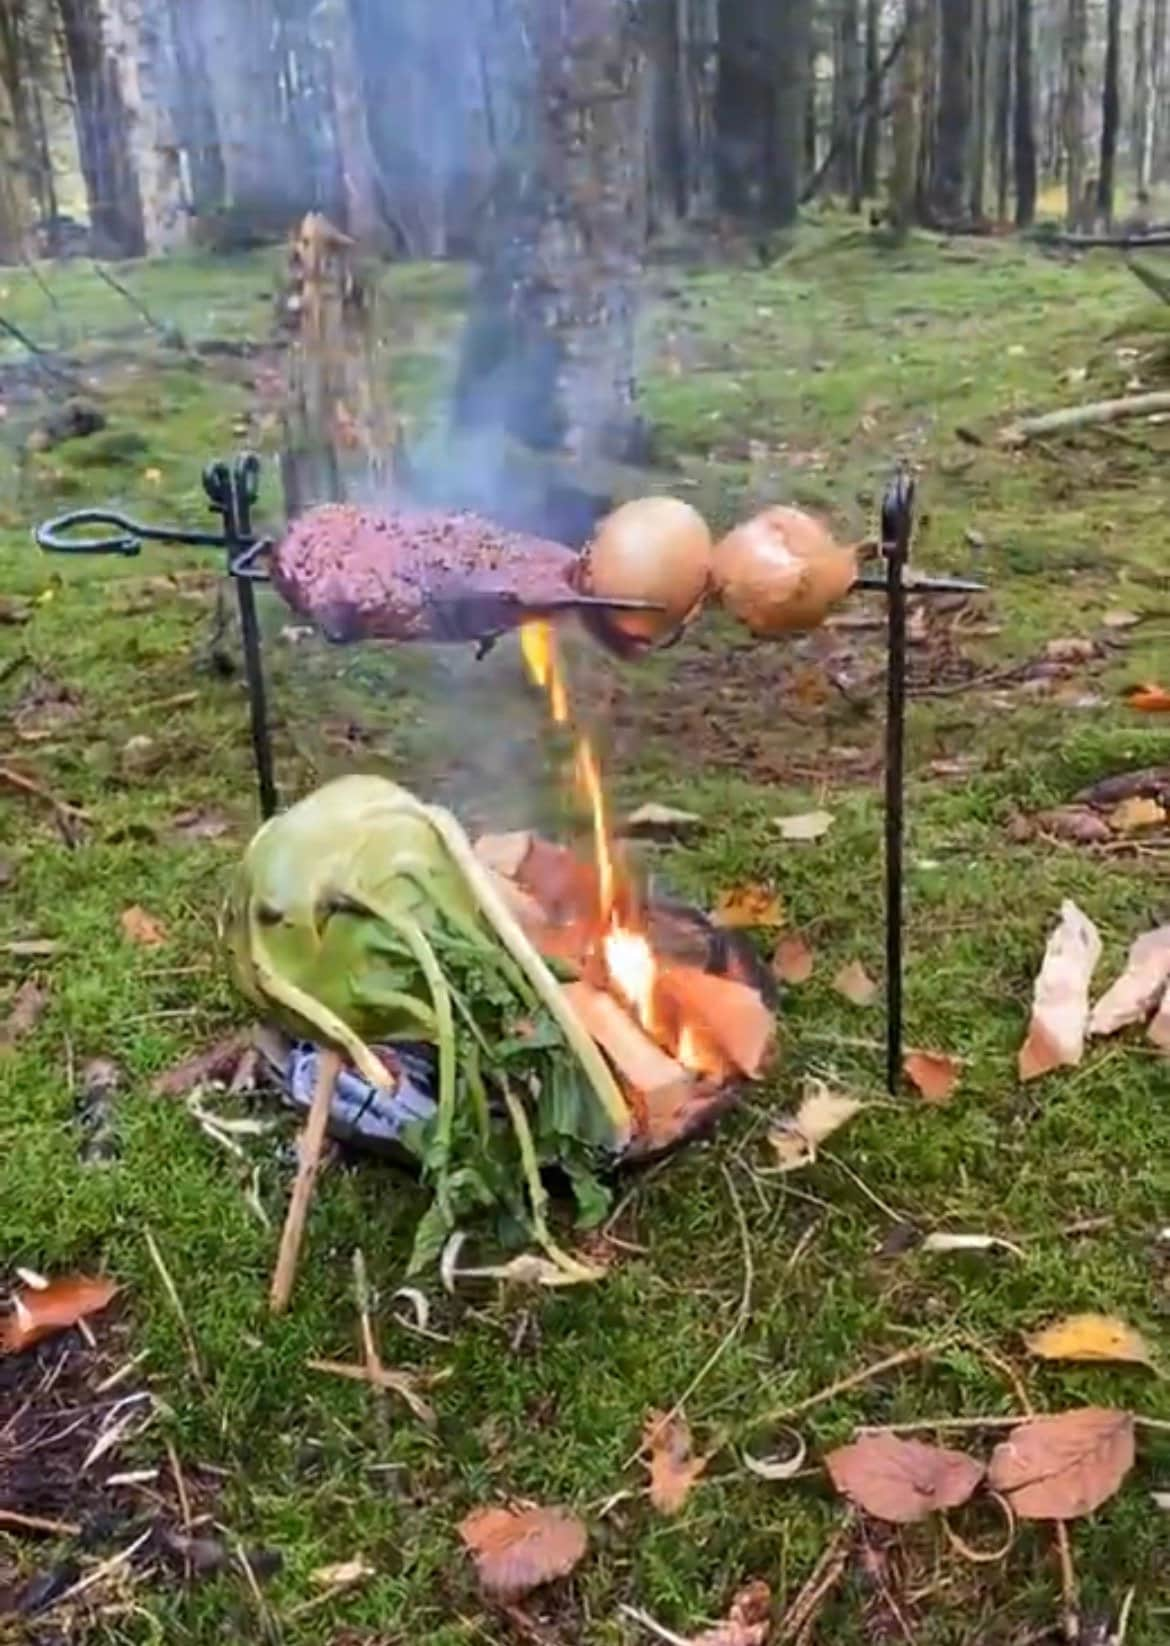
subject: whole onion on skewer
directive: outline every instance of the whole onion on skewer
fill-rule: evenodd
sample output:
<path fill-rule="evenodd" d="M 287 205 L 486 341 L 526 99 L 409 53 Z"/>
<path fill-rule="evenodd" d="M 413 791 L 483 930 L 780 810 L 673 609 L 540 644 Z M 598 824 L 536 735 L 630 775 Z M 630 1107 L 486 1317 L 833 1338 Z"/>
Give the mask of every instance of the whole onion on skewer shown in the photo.
<path fill-rule="evenodd" d="M 858 575 L 858 546 L 838 544 L 827 527 L 813 516 L 795 507 L 775 506 L 734 527 L 715 547 L 712 556 L 715 583 L 724 606 L 756 635 L 766 637 L 812 629 L 823 621 L 829 609 L 851 589 Z"/>
<path fill-rule="evenodd" d="M 606 599 L 639 599 L 654 603 L 658 610 L 639 612 L 594 612 L 586 614 L 587 625 L 599 640 L 621 655 L 632 656 L 673 639 L 699 613 L 711 584 L 711 534 L 701 515 L 683 500 L 663 496 L 642 498 L 625 503 L 603 519 L 582 557 L 576 580 L 583 593 Z"/>

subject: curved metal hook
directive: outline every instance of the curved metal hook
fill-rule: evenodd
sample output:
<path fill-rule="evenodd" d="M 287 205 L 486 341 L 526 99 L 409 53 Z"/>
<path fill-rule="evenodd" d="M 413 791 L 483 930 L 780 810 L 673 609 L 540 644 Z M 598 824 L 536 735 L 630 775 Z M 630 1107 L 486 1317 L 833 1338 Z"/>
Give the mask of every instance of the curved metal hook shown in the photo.
<path fill-rule="evenodd" d="M 81 509 L 55 517 L 33 529 L 34 540 L 43 551 L 68 554 L 113 554 L 129 557 L 137 556 L 146 541 L 202 547 L 223 547 L 224 539 L 220 534 L 169 527 L 153 527 L 133 520 L 113 510 L 97 509 Z M 119 536 L 72 538 L 65 535 L 75 528 L 95 525 L 119 527 Z"/>

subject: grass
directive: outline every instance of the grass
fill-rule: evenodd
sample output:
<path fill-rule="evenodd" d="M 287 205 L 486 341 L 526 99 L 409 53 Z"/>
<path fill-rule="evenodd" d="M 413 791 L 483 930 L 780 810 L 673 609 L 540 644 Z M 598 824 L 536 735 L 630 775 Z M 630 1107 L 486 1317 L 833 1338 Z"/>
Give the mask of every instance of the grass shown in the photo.
<path fill-rule="evenodd" d="M 407 1337 L 388 1312 L 421 1198 L 411 1183 L 369 1162 L 326 1174 L 292 1313 L 273 1324 L 263 1306 L 275 1242 L 244 1201 L 250 1172 L 203 1137 L 180 1104 L 150 1096 L 150 1076 L 241 1019 L 214 942 L 217 901 L 255 816 L 242 686 L 196 670 L 212 591 L 158 581 L 200 565 L 185 551 L 147 551 L 139 561 L 46 561 L 28 544 L 28 523 L 51 510 L 106 497 L 157 517 L 203 518 L 198 466 L 256 431 L 247 362 L 186 358 L 145 338 L 113 294 L 78 269 L 49 273 L 70 337 L 85 338 L 115 446 L 96 467 L 83 440 L 17 461 L 16 446 L 40 402 L 18 398 L 6 425 L 16 490 L 0 521 L 2 585 L 35 613 L 3 636 L 6 756 L 93 815 L 93 830 L 70 851 L 44 808 L 0 789 L 8 884 L 0 894 L 0 940 L 54 939 L 57 955 L 33 962 L 0 955 L 0 988 L 36 974 L 52 991 L 37 1031 L 0 1064 L 0 1262 L 53 1270 L 103 1264 L 125 1284 L 123 1306 L 180 1455 L 229 1470 L 218 1515 L 247 1541 L 284 1551 L 265 1596 L 287 1642 L 413 1640 L 443 1646 L 504 1636 L 476 1597 L 453 1530 L 467 1508 L 501 1493 L 571 1503 L 590 1512 L 638 1475 L 624 1468 L 648 1408 L 670 1405 L 722 1341 L 739 1307 L 750 1252 L 750 1317 L 687 1408 L 698 1438 L 730 1441 L 678 1520 L 661 1521 L 636 1494 L 595 1524 L 592 1555 L 555 1618 L 564 1641 L 633 1642 L 617 1603 L 629 1600 L 684 1634 L 720 1612 L 738 1582 L 759 1575 L 791 1601 L 841 1514 L 821 1475 L 769 1486 L 741 1470 L 737 1449 L 767 1414 L 886 1354 L 918 1344 L 928 1357 L 817 1408 L 800 1425 L 816 1455 L 865 1422 L 1009 1411 L 1012 1392 L 979 1347 L 1018 1357 L 1021 1332 L 1073 1308 L 1116 1310 L 1169 1351 L 1167 1271 L 1160 1253 L 1170 1154 L 1165 1065 L 1131 1039 L 1093 1048 L 1081 1069 L 1021 1090 L 1013 1076 L 1034 970 L 1062 897 L 1073 897 L 1101 926 L 1109 971 L 1137 932 L 1166 917 L 1164 857 L 1116 857 L 1012 840 L 1013 815 L 1061 802 L 1103 772 L 1166 760 L 1166 733 L 1117 701 L 1126 679 L 1166 677 L 1166 429 L 1149 427 L 1011 455 L 994 445 L 993 427 L 1016 412 L 1114 392 L 1166 356 L 1166 321 L 1107 256 L 1067 264 L 1011 244 L 914 242 L 895 255 L 833 221 L 813 226 L 775 266 L 672 272 L 647 324 L 644 394 L 668 480 L 725 523 L 749 503 L 781 497 L 829 507 L 844 531 L 863 531 L 895 452 L 923 465 L 923 563 L 987 575 L 989 632 L 960 642 L 982 669 L 1038 657 L 1048 638 L 1098 632 L 1110 606 L 1148 614 L 1099 665 L 1048 694 L 971 692 L 916 700 L 911 711 L 909 1040 L 962 1055 L 965 1078 L 949 1108 L 880 1098 L 880 1014 L 846 1005 L 830 982 L 847 959 L 881 971 L 880 806 L 872 775 L 881 719 L 875 704 L 803 692 L 823 639 L 756 649 L 716 622 L 642 673 L 590 681 L 611 695 L 611 769 L 621 797 L 678 802 L 708 819 L 694 843 L 655 853 L 655 871 L 706 902 L 737 880 L 773 882 L 818 955 L 813 982 L 785 996 L 778 1070 L 716 1140 L 635 1184 L 620 1232 L 636 1246 L 594 1291 L 435 1302 L 443 1346 Z M 266 601 L 284 793 L 354 764 L 390 765 L 476 814 L 524 820 L 549 796 L 548 747 L 507 648 L 482 670 L 292 647 Z M 1026 1526 L 1003 1565 L 965 1568 L 928 1524 L 901 1540 L 919 1643 L 1018 1642 L 1057 1617 L 1059 1586 L 1046 1529 Z M 1166 1480 L 1170 1445 L 1144 1434 L 1137 1469 L 1118 1497 L 1071 1533 L 1087 1611 L 1111 1609 L 1137 1585 L 1129 1646 L 1165 1638 L 1156 1608 L 1163 1539 L 1147 1494 Z M 228 326 L 239 340 L 266 336 L 274 264 L 256 258 L 177 261 L 119 271 L 188 340 Z M 387 1363 L 448 1369 L 435 1433 L 304 1367 L 308 1357 L 357 1351 L 349 1255 L 360 1244 L 382 1300 L 377 1319 Z M 139 1590 L 140 1613 L 92 1624 L 95 1640 L 197 1642 L 260 1637 L 249 1592 L 224 1578 Z M 817 1165 L 794 1179 L 758 1178 L 763 1118 L 794 1100 L 808 1072 L 824 1073 L 874 1100 Z M 414 269 L 392 272 L 387 292 L 416 407 L 445 372 L 461 280 Z M 1140 1368 L 1040 1366 L 1028 1374 L 1035 1405 L 1128 1404 L 1168 1417 L 1165 1385 Z M 113 1165 L 82 1166 L 67 1071 L 101 1054 L 124 1067 Z M 878 1255 L 894 1221 L 1010 1235 L 1025 1257 Z M 882 1638 L 872 1585 L 854 1568 L 824 1611 L 820 1637 L 842 1645 Z M 298 1616 L 314 1567 L 362 1552 L 378 1571 L 367 1587 Z M 208 1374 L 201 1391 L 143 1237 L 149 1227 L 175 1278 Z M 8 274 L 2 310 L 51 345 L 54 312 L 27 274 Z M 784 845 L 769 819 L 824 801 L 837 821 L 816 845 Z M 11 716 L 38 679 L 71 689 L 73 715 L 55 727 Z M 269 1140 L 246 1141 L 267 1212 L 278 1222 L 289 1175 Z M 135 903 L 166 923 L 168 943 L 148 953 L 123 942 L 119 914 Z M 176 839 L 175 816 L 214 806 L 235 825 L 226 841 Z M 122 750 L 141 734 L 155 739 L 158 768 L 135 776 Z M 835 643 L 876 668 L 875 640 L 848 632 Z M 0 1562 L 45 1560 L 0 1532 Z M 420 760 L 432 726 L 449 763 Z M 948 779 L 930 768 L 962 755 L 971 770 Z"/>

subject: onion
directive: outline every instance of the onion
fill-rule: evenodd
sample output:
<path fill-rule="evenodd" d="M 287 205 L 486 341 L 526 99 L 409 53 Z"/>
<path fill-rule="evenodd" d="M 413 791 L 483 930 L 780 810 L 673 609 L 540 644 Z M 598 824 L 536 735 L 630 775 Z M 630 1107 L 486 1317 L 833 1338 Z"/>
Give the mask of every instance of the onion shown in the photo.
<path fill-rule="evenodd" d="M 724 605 L 756 635 L 767 636 L 817 627 L 831 606 L 848 592 L 857 577 L 857 548 L 838 543 L 819 520 L 797 508 L 778 506 L 764 511 L 733 529 L 714 547 L 713 562 L 715 581 Z"/>
<path fill-rule="evenodd" d="M 648 497 L 628 502 L 605 517 L 584 553 L 580 577 L 582 592 L 604 598 L 653 600 L 664 609 L 655 612 L 593 613 L 593 631 L 626 653 L 645 649 L 675 635 L 701 608 L 711 581 L 711 536 L 703 517 L 687 502 L 667 497 Z"/>

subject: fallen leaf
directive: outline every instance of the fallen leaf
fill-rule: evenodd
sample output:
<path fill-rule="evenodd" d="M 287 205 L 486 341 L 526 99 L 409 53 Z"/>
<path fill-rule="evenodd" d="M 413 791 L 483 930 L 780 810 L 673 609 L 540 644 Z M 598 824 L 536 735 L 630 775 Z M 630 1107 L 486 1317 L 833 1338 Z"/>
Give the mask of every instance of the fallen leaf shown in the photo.
<path fill-rule="evenodd" d="M 222 1039 L 187 1058 L 155 1079 L 151 1087 L 152 1095 L 160 1097 L 183 1097 L 200 1085 L 230 1078 L 249 1049 L 249 1035 L 245 1032 L 238 1032 Z"/>
<path fill-rule="evenodd" d="M 958 1507 L 969 1499 L 984 1477 L 984 1465 L 961 1452 L 899 1437 L 892 1434 L 863 1434 L 854 1442 L 828 1453 L 824 1461 L 835 1488 L 867 1513 L 889 1522 L 906 1523 L 920 1520 L 933 1511 Z"/>
<path fill-rule="evenodd" d="M 1018 1070 L 1020 1081 L 1028 1081 L 1061 1066 L 1077 1065 L 1082 1058 L 1089 1015 L 1089 990 L 1093 973 L 1101 952 L 1101 941 L 1093 922 L 1069 899 L 1062 904 L 1060 921 L 1049 938 L 1041 968 L 1035 981 L 1032 1015 L 1028 1035 L 1018 1055 Z"/>
<path fill-rule="evenodd" d="M 1056 638 L 1047 642 L 1044 649 L 1045 657 L 1051 661 L 1060 662 L 1082 662 L 1091 660 L 1096 655 L 1097 647 L 1092 640 L 1079 637 Z"/>
<path fill-rule="evenodd" d="M 962 1065 L 960 1061 L 944 1053 L 918 1050 L 913 1050 L 905 1055 L 903 1066 L 905 1072 L 926 1102 L 941 1105 L 949 1101 L 960 1078 Z"/>
<path fill-rule="evenodd" d="M 800 984 L 809 980 L 814 970 L 814 955 L 804 939 L 798 934 L 793 934 L 780 939 L 772 959 L 772 973 L 781 981 L 791 984 Z"/>
<path fill-rule="evenodd" d="M 351 1588 L 376 1575 L 376 1568 L 359 1555 L 347 1561 L 321 1566 L 310 1572 L 310 1581 L 319 1588 L 337 1591 Z"/>
<path fill-rule="evenodd" d="M 755 883 L 730 888 L 720 895 L 712 916 L 715 923 L 723 928 L 780 928 L 784 923 L 784 910 L 779 898 L 766 887 Z"/>
<path fill-rule="evenodd" d="M 626 835 L 655 837 L 676 835 L 690 832 L 701 826 L 704 820 L 699 814 L 652 802 L 639 807 L 625 819 L 621 832 Z"/>
<path fill-rule="evenodd" d="M 1150 1495 L 1155 1507 L 1162 1511 L 1170 1511 L 1170 1491 L 1153 1491 Z"/>
<path fill-rule="evenodd" d="M 143 947 L 159 947 L 167 941 L 167 931 L 164 925 L 140 906 L 134 905 L 124 910 L 121 916 L 121 924 L 124 936 L 129 941 Z"/>
<path fill-rule="evenodd" d="M 761 1580 L 755 1580 L 736 1593 L 726 1619 L 711 1629 L 691 1638 L 687 1646 L 766 1646 L 771 1632 L 771 1612 L 772 1596 L 768 1584 Z"/>
<path fill-rule="evenodd" d="M 19 1353 L 45 1339 L 74 1326 L 82 1318 L 106 1308 L 119 1288 L 108 1278 L 71 1275 L 56 1278 L 46 1286 L 37 1288 L 25 1287 L 13 1295 L 11 1313 L 0 1320 L 0 1355 Z"/>
<path fill-rule="evenodd" d="M 1115 608 L 1106 611 L 1102 617 L 1103 626 L 1112 630 L 1123 630 L 1136 626 L 1141 620 L 1140 614 L 1121 608 Z"/>
<path fill-rule="evenodd" d="M 48 1003 L 49 993 L 34 981 L 30 979 L 22 983 L 16 991 L 6 1019 L 0 1026 L 0 1053 L 10 1051 L 35 1028 Z"/>
<path fill-rule="evenodd" d="M 878 984 L 868 975 L 860 961 L 851 961 L 838 972 L 833 981 L 834 989 L 853 1004 L 859 1007 L 866 1007 L 873 1003 L 878 993 Z"/>
<path fill-rule="evenodd" d="M 1147 712 L 1170 712 L 1170 690 L 1154 683 L 1144 683 L 1129 689 L 1125 695 L 1128 706 L 1136 710 Z"/>
<path fill-rule="evenodd" d="M 1151 1349 L 1140 1333 L 1119 1318 L 1093 1313 L 1084 1313 L 1066 1317 L 1025 1338 L 1026 1344 L 1031 1355 L 1050 1360 L 1129 1362 L 1156 1369 Z"/>
<path fill-rule="evenodd" d="M 834 822 L 834 814 L 821 810 L 816 810 L 808 813 L 772 819 L 783 839 L 791 841 L 814 841 L 825 835 Z"/>
<path fill-rule="evenodd" d="M 1020 1247 L 1001 1237 L 976 1233 L 935 1231 L 928 1234 L 921 1242 L 921 1250 L 934 1253 L 946 1253 L 958 1251 L 979 1251 L 999 1249 L 1007 1251 L 1023 1259 L 1025 1254 Z"/>
<path fill-rule="evenodd" d="M 1109 814 L 1108 821 L 1113 832 L 1128 834 L 1159 826 L 1167 821 L 1167 812 L 1158 800 L 1150 796 L 1132 796 L 1121 801 Z"/>
<path fill-rule="evenodd" d="M 233 824 L 227 816 L 215 809 L 194 809 L 178 813 L 172 821 L 172 830 L 186 840 L 214 840 L 232 833 Z"/>
<path fill-rule="evenodd" d="M 1170 924 L 1140 935 L 1131 946 L 1124 971 L 1093 1007 L 1089 1022 L 1089 1034 L 1095 1036 L 1108 1035 L 1134 1023 L 1144 1021 L 1155 1008 L 1170 982 Z"/>
<path fill-rule="evenodd" d="M 1032 828 L 1046 835 L 1078 844 L 1095 844 L 1109 841 L 1113 836 L 1113 832 L 1105 818 L 1087 806 L 1067 806 L 1039 813 L 1029 820 Z M 1033 830 L 1029 829 L 1028 838 Z"/>
<path fill-rule="evenodd" d="M 1160 1050 L 1170 1053 L 1170 982 L 1168 982 L 1161 1001 L 1147 1031 L 1147 1039 Z"/>
<path fill-rule="evenodd" d="M 806 1082 L 803 1099 L 795 1115 L 783 1117 L 769 1129 L 768 1140 L 775 1152 L 780 1171 L 792 1171 L 810 1164 L 815 1160 L 818 1146 L 854 1116 L 864 1106 L 859 1100 L 832 1090 L 822 1080 L 812 1079 Z"/>
<path fill-rule="evenodd" d="M 707 1458 L 694 1458 L 689 1426 L 682 1415 L 667 1418 L 662 1412 L 653 1411 L 647 1416 L 643 1437 L 643 1446 L 649 1450 L 650 1487 L 649 1492 L 652 1505 L 663 1515 L 672 1516 L 680 1512 L 697 1480 L 707 1468 Z"/>
<path fill-rule="evenodd" d="M 1030 1420 L 1017 1427 L 993 1451 L 988 1471 L 988 1484 L 1007 1498 L 1017 1516 L 1024 1519 L 1067 1520 L 1091 1513 L 1116 1492 L 1135 1461 L 1134 1422 L 1130 1413 L 1105 1408 L 1088 1407 Z"/>
<path fill-rule="evenodd" d="M 557 1508 L 535 1507 L 512 1509 L 492 1506 L 476 1509 L 459 1524 L 460 1538 L 473 1557 L 480 1585 L 487 1594 L 503 1599 L 518 1598 L 543 1585 L 568 1575 L 579 1563 L 587 1550 L 587 1535 L 583 1523 L 571 1513 Z"/>

